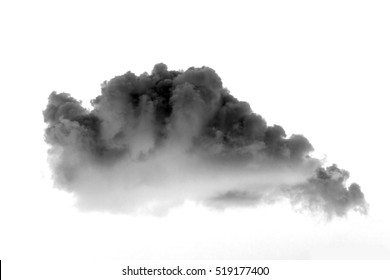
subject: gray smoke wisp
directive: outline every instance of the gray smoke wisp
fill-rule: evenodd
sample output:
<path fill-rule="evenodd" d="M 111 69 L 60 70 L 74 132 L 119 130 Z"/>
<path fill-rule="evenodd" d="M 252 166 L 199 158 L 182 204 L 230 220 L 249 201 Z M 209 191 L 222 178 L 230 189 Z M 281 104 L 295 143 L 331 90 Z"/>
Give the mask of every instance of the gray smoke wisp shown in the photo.
<path fill-rule="evenodd" d="M 50 146 L 49 159 L 53 172 L 55 186 L 75 194 L 79 209 L 116 212 L 149 211 L 160 213 L 187 200 L 218 208 L 249 206 L 261 203 L 272 203 L 285 199 L 289 200 L 294 208 L 324 213 L 329 217 L 344 216 L 350 209 L 366 214 L 368 206 L 358 184 L 345 185 L 350 174 L 334 165 L 324 168 L 321 161 L 310 156 L 314 148 L 304 136 L 292 134 L 289 138 L 282 127 L 277 125 L 269 126 L 263 118 L 252 111 L 249 104 L 233 97 L 223 85 L 221 80 L 214 70 L 208 67 L 196 68 L 192 67 L 185 71 L 169 71 L 163 63 L 155 65 L 151 74 L 145 73 L 138 76 L 129 72 L 103 83 L 100 95 L 91 101 L 92 109 L 88 110 L 76 99 L 69 94 L 52 92 L 49 97 L 47 106 L 43 113 L 46 124 L 45 139 Z"/>

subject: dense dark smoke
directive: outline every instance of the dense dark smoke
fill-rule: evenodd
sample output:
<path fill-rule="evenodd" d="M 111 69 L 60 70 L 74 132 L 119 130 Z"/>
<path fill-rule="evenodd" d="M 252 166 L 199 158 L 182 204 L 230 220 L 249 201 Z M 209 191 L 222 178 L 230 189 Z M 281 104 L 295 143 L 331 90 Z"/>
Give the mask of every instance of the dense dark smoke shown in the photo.
<path fill-rule="evenodd" d="M 346 185 L 349 174 L 334 165 L 324 169 L 320 160 L 310 157 L 313 147 L 303 135 L 287 136 L 283 128 L 277 125 L 269 126 L 261 116 L 252 112 L 248 103 L 235 99 L 223 85 L 220 78 L 213 69 L 207 67 L 197 68 L 192 67 L 185 71 L 169 71 L 165 64 L 156 64 L 151 74 L 145 73 L 138 76 L 130 72 L 103 83 L 101 95 L 92 100 L 93 110 L 86 110 L 80 102 L 66 93 L 51 93 L 47 107 L 44 111 L 44 120 L 47 124 L 45 135 L 46 142 L 51 146 L 49 156 L 53 169 L 56 186 L 72 192 L 76 195 L 80 207 L 86 209 L 117 211 L 152 210 L 161 211 L 189 199 L 216 207 L 251 205 L 274 202 L 287 197 L 297 208 L 323 212 L 330 216 L 337 215 L 342 216 L 352 209 L 365 213 L 368 207 L 358 184 Z"/>

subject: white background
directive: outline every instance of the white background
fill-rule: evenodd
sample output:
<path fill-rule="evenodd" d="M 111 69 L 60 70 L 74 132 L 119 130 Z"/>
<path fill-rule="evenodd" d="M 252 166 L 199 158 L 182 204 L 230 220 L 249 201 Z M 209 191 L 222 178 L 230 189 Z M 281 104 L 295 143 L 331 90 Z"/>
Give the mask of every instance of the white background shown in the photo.
<path fill-rule="evenodd" d="M 390 255 L 389 183 L 390 135 L 388 122 L 390 118 L 388 96 L 390 89 L 390 6 L 387 1 L 208 1 L 0 1 L 1 158 L 0 217 L 0 259 L 20 260 L 44 259 L 48 263 L 57 263 L 61 260 L 107 259 L 111 260 L 142 259 L 388 259 Z M 213 211 L 189 202 L 162 217 L 151 216 L 117 215 L 105 213 L 80 213 L 73 205 L 73 196 L 53 188 L 46 160 L 47 147 L 43 140 L 43 113 L 50 91 L 68 92 L 88 106 L 89 100 L 99 94 L 101 82 L 130 70 L 137 74 L 150 70 L 159 62 L 165 62 L 170 70 L 186 69 L 191 66 L 210 66 L 220 75 L 224 84 L 234 96 L 251 104 L 253 110 L 263 116 L 269 124 L 281 124 L 288 134 L 297 133 L 304 134 L 316 149 L 315 155 L 350 171 L 352 180 L 360 183 L 370 205 L 369 215 L 363 217 L 355 213 L 328 223 L 320 218 L 292 212 L 288 203 L 254 208 Z"/>

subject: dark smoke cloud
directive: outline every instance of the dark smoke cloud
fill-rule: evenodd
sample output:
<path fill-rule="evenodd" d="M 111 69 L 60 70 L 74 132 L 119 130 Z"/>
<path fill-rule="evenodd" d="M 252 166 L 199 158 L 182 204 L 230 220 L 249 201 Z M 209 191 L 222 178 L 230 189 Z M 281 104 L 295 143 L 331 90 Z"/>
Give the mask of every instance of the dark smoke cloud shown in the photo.
<path fill-rule="evenodd" d="M 368 206 L 357 183 L 346 188 L 347 172 L 334 166 L 323 168 L 320 160 L 310 157 L 313 147 L 303 135 L 287 136 L 283 128 L 277 125 L 269 126 L 263 118 L 252 111 L 249 104 L 233 97 L 223 85 L 221 79 L 213 69 L 206 67 L 196 68 L 192 67 L 185 71 L 169 71 L 165 64 L 156 64 L 151 74 L 145 73 L 138 76 L 130 72 L 102 84 L 101 94 L 92 101 L 93 110 L 86 110 L 80 102 L 66 93 L 50 93 L 47 107 L 43 113 L 47 127 L 45 133 L 46 142 L 51 146 L 49 156 L 53 169 L 56 186 L 74 193 L 78 199 L 79 208 L 114 211 L 135 211 L 141 209 L 153 209 L 158 211 L 181 203 L 187 199 L 194 200 L 219 208 L 274 202 L 282 197 L 289 198 L 292 204 L 306 209 L 325 212 L 329 216 L 344 216 L 351 208 L 365 214 Z"/>

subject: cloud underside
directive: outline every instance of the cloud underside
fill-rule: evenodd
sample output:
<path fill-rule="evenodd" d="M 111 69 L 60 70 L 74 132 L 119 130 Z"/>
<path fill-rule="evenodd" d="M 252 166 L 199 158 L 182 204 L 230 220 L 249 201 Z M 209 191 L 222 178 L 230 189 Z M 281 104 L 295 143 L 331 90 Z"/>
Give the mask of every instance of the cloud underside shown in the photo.
<path fill-rule="evenodd" d="M 282 127 L 277 125 L 269 126 L 263 118 L 252 111 L 249 104 L 238 100 L 231 95 L 213 69 L 207 67 L 197 68 L 192 67 L 185 71 L 168 71 L 165 64 L 156 64 L 151 74 L 145 73 L 138 76 L 130 72 L 102 84 L 101 94 L 90 102 L 94 109 L 88 110 L 76 99 L 67 93 L 51 93 L 46 108 L 43 113 L 46 124 L 45 139 L 50 146 L 49 155 L 56 187 L 75 193 L 80 209 L 116 212 L 150 211 L 163 212 L 188 200 L 192 200 L 214 208 L 254 206 L 263 203 L 273 203 L 287 198 L 295 208 L 324 213 L 329 217 L 345 215 L 350 209 L 366 214 L 368 207 L 360 187 L 356 184 L 345 185 L 350 173 L 333 165 L 324 168 L 321 161 L 310 156 L 314 148 L 304 136 L 294 134 L 288 137 Z"/>

